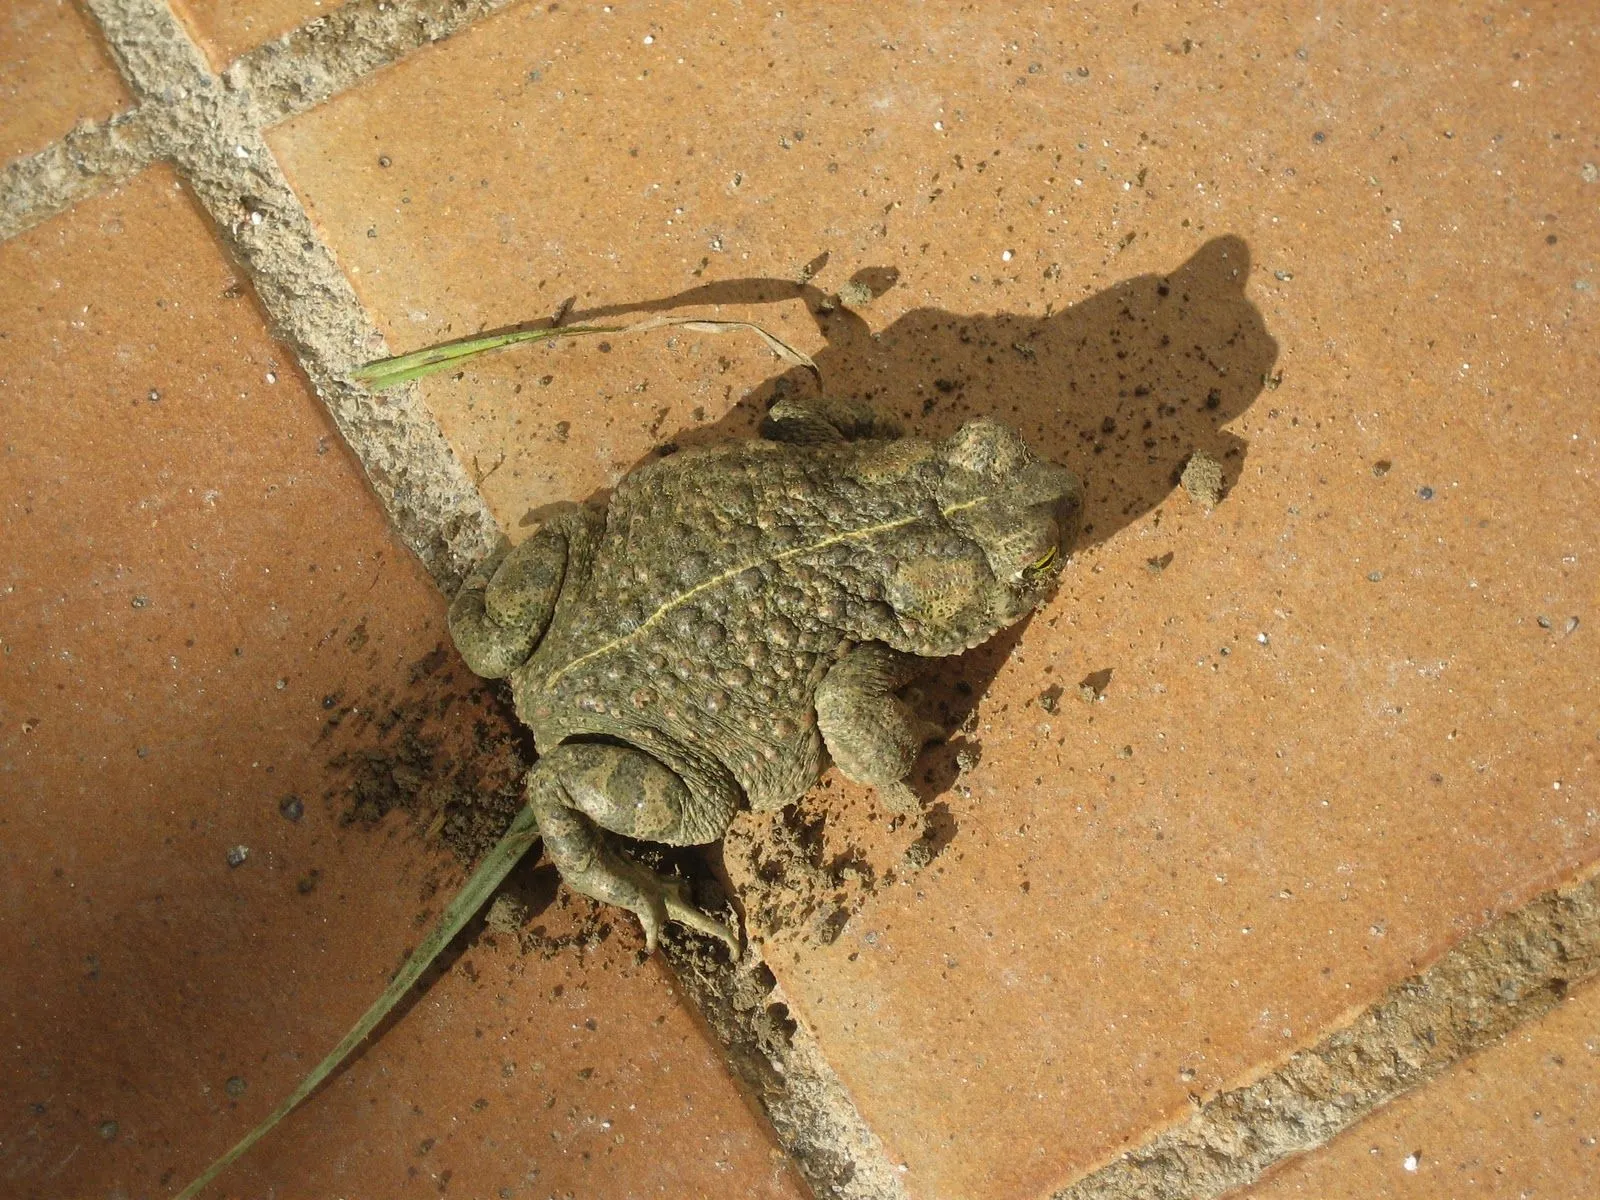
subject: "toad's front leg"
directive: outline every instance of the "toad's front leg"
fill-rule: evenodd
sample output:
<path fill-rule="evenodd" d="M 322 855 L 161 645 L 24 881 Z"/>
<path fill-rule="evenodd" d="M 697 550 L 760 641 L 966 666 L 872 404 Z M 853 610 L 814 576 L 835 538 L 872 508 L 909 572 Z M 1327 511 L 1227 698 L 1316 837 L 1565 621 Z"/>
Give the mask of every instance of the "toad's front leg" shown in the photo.
<path fill-rule="evenodd" d="M 566 743 L 545 754 L 528 778 L 527 797 L 548 854 L 567 884 L 590 897 L 635 912 L 644 927 L 647 949 L 654 951 L 663 925 L 672 920 L 724 941 L 736 957 L 739 953 L 739 939 L 726 926 L 693 906 L 684 882 L 663 876 L 613 850 L 598 831 L 602 828 L 628 837 L 670 845 L 699 845 L 721 838 L 738 807 L 739 793 L 732 781 L 696 780 L 691 785 L 655 758 L 635 748 L 611 743 Z"/>
<path fill-rule="evenodd" d="M 892 810 L 909 815 L 920 811 L 920 803 L 906 780 L 923 746 L 944 736 L 942 728 L 918 717 L 897 692 L 925 669 L 922 660 L 873 641 L 857 645 L 831 666 L 814 695 L 818 726 L 832 760 L 847 779 L 872 786 Z"/>

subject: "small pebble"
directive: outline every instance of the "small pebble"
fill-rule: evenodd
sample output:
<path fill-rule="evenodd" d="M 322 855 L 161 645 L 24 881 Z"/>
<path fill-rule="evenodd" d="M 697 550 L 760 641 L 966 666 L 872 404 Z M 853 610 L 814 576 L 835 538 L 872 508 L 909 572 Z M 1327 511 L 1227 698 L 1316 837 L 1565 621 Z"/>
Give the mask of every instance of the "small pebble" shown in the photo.
<path fill-rule="evenodd" d="M 1191 455 L 1183 470 L 1180 481 L 1182 486 L 1191 499 L 1209 509 L 1215 507 L 1221 497 L 1224 480 L 1221 464 L 1203 450 L 1196 450 Z"/>
<path fill-rule="evenodd" d="M 1431 500 L 1435 494 L 1433 488 L 1427 485 L 1423 485 L 1418 489 L 1417 494 L 1419 498 L 1425 501 Z"/>
<path fill-rule="evenodd" d="M 229 848 L 226 853 L 226 863 L 231 868 L 236 868 L 242 865 L 247 859 L 249 855 L 249 848 L 241 844 Z"/>
<path fill-rule="evenodd" d="M 298 822 L 304 816 L 304 805 L 298 796 L 289 795 L 281 799 L 279 805 L 279 812 L 283 817 L 292 822 Z"/>
<path fill-rule="evenodd" d="M 1409 1172 L 1416 1172 L 1420 1164 L 1421 1156 L 1420 1152 L 1414 1151 L 1406 1157 L 1403 1163 L 1403 1168 Z"/>
<path fill-rule="evenodd" d="M 1366 578 L 1371 582 L 1379 582 L 1384 578 L 1382 570 L 1375 570 L 1368 573 Z"/>
<path fill-rule="evenodd" d="M 244 1095 L 247 1089 L 247 1084 L 244 1078 L 239 1076 L 232 1076 L 225 1082 L 225 1090 L 229 1096 L 236 1099 Z"/>
<path fill-rule="evenodd" d="M 1391 460 L 1383 459 L 1375 462 L 1372 468 L 1372 472 L 1375 477 L 1382 478 L 1389 472 L 1392 466 Z"/>
<path fill-rule="evenodd" d="M 114 1120 L 107 1120 L 100 1123 L 98 1127 L 99 1136 L 106 1141 L 114 1140 L 117 1136 L 119 1131 L 118 1123 Z"/>
<path fill-rule="evenodd" d="M 142 594 L 137 594 L 132 597 L 131 604 L 134 609 L 142 609 L 148 606 L 149 602 L 149 598 Z"/>
<path fill-rule="evenodd" d="M 838 293 L 840 302 L 850 308 L 861 308 L 871 303 L 874 297 L 871 288 L 863 282 L 851 280 L 841 286 Z"/>

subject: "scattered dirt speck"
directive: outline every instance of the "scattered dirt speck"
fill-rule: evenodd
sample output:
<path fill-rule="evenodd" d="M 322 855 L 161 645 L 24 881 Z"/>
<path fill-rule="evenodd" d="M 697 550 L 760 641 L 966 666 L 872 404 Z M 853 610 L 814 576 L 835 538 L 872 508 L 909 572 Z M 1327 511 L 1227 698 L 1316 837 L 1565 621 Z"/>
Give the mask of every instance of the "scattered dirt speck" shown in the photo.
<path fill-rule="evenodd" d="M 1088 674 L 1079 684 L 1079 696 L 1086 702 L 1092 703 L 1101 699 L 1108 688 L 1113 674 L 1113 668 L 1105 668 Z"/>

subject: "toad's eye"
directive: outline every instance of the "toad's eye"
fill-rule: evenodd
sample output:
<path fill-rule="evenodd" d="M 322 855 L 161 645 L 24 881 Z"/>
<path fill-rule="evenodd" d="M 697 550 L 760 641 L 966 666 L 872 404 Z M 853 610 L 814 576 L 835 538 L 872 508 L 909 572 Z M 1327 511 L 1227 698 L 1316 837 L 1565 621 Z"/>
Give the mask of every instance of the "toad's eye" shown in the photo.
<path fill-rule="evenodd" d="M 1042 556 L 1027 566 L 1024 570 L 1025 575 L 1043 572 L 1050 567 L 1058 556 L 1059 548 L 1052 545 Z"/>

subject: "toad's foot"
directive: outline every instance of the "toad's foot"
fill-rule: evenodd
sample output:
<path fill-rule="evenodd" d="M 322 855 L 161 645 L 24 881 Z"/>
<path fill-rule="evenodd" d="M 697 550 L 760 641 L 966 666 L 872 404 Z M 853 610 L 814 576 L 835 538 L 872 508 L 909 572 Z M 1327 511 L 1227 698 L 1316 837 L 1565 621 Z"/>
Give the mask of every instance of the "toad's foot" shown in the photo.
<path fill-rule="evenodd" d="M 723 942 L 736 960 L 741 953 L 740 940 L 728 927 L 694 905 L 686 881 L 666 876 L 604 848 L 587 870 L 570 873 L 563 870 L 564 880 L 576 890 L 595 899 L 629 910 L 637 916 L 643 928 L 647 953 L 656 951 L 665 923 L 673 921 Z M 550 844 L 546 834 L 547 850 Z"/>
<path fill-rule="evenodd" d="M 909 815 L 921 811 L 921 804 L 906 780 L 924 744 L 943 738 L 943 730 L 918 716 L 898 693 L 921 669 L 918 659 L 873 641 L 856 646 L 831 666 L 814 695 L 818 726 L 833 762 L 848 779 L 872 786 L 890 811 Z"/>
<path fill-rule="evenodd" d="M 884 784 L 879 784 L 874 789 L 879 799 L 890 812 L 904 816 L 916 816 L 922 813 L 922 802 L 913 789 L 903 779 Z"/>
<path fill-rule="evenodd" d="M 673 921 L 723 942 L 736 961 L 743 950 L 739 938 L 725 925 L 694 905 L 690 897 L 688 884 L 683 880 L 664 876 L 620 857 L 618 861 L 632 868 L 630 881 L 642 904 L 622 903 L 638 916 L 644 929 L 647 951 L 655 951 L 665 921 Z"/>

